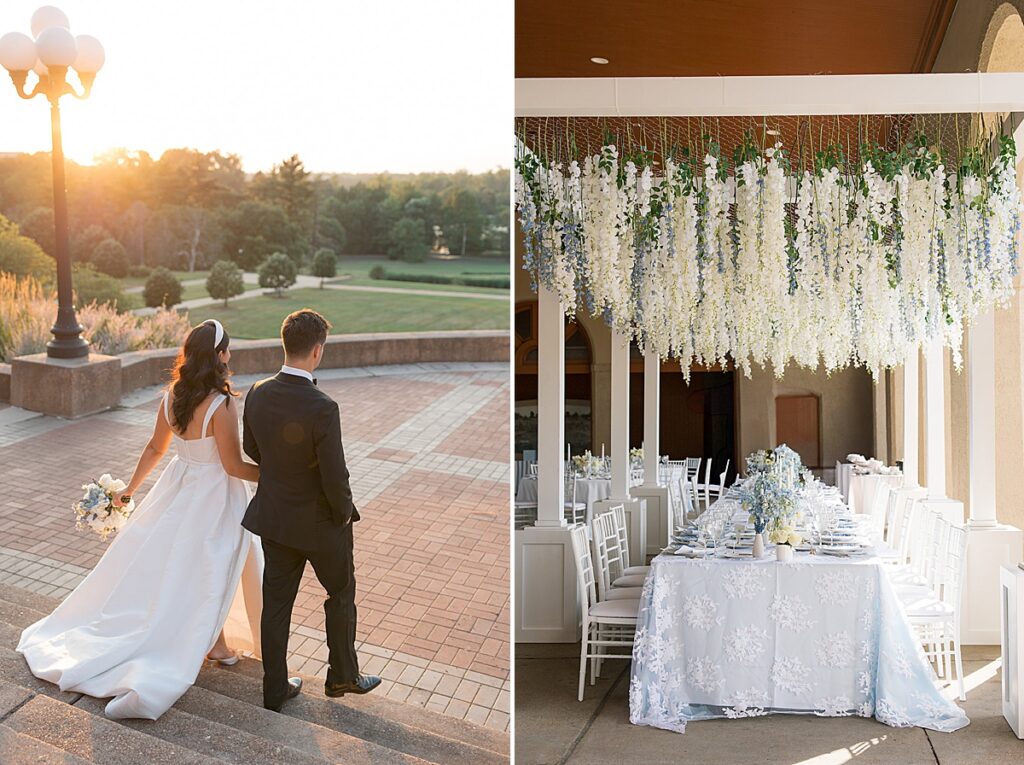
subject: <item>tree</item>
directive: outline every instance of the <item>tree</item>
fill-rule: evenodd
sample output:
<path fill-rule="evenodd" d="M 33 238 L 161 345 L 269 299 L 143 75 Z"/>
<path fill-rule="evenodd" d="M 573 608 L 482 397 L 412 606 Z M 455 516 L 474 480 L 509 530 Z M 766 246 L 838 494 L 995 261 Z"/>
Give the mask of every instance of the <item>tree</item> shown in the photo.
<path fill-rule="evenodd" d="M 315 254 L 312 263 L 312 272 L 314 276 L 320 277 L 320 288 L 323 289 L 324 279 L 336 277 L 337 269 L 337 258 L 334 252 L 326 248 L 321 248 Z"/>
<path fill-rule="evenodd" d="M 211 298 L 223 300 L 226 308 L 230 298 L 243 294 L 245 290 L 244 285 L 243 273 L 234 262 L 222 260 L 215 263 L 206 282 L 206 289 Z"/>
<path fill-rule="evenodd" d="M 145 305 L 149 307 L 169 307 L 181 302 L 182 292 L 182 285 L 168 269 L 161 267 L 156 269 L 146 281 L 143 293 Z"/>
<path fill-rule="evenodd" d="M 115 278 L 123 278 L 127 276 L 129 266 L 127 253 L 123 245 L 114 238 L 108 238 L 98 244 L 93 251 L 90 260 L 91 264 L 99 271 Z"/>
<path fill-rule="evenodd" d="M 52 257 L 56 256 L 54 217 L 52 209 L 48 207 L 37 207 L 22 218 L 19 227 L 22 234 L 36 241 L 46 254 Z"/>
<path fill-rule="evenodd" d="M 468 189 L 453 189 L 444 195 L 442 213 L 443 219 L 441 225 L 444 231 L 447 244 L 451 252 L 464 256 L 468 254 L 478 254 L 481 250 L 483 230 L 485 221 L 477 195 Z"/>
<path fill-rule="evenodd" d="M 270 255 L 277 252 L 289 252 L 301 256 L 301 251 L 294 240 L 295 233 L 282 208 L 263 202 L 250 200 L 243 202 L 225 214 L 222 221 L 224 230 L 222 249 L 224 255 L 246 270 L 254 270 Z"/>
<path fill-rule="evenodd" d="M 279 298 L 283 296 L 283 290 L 296 283 L 297 269 L 294 261 L 285 253 L 277 252 L 270 256 L 259 268 L 259 286 L 273 288 Z"/>
<path fill-rule="evenodd" d="M 82 263 L 90 262 L 94 251 L 100 243 L 114 237 L 104 226 L 93 224 L 80 231 L 73 239 L 71 244 L 72 260 Z"/>
<path fill-rule="evenodd" d="M 420 262 L 424 260 L 428 250 L 425 240 L 423 221 L 412 218 L 406 217 L 399 220 L 391 230 L 390 239 L 390 246 L 388 254 L 391 259 L 398 259 L 409 262 Z"/>
<path fill-rule="evenodd" d="M 0 214 L 0 272 L 12 273 L 17 277 L 31 277 L 46 282 L 52 282 L 55 274 L 55 263 L 34 240 L 20 234 L 18 226 Z"/>

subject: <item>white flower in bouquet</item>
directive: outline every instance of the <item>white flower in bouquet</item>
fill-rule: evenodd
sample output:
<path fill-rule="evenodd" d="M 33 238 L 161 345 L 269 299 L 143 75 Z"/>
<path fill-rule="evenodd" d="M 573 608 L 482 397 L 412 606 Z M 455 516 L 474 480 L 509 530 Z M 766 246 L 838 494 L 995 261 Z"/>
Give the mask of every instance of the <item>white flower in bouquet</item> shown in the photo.
<path fill-rule="evenodd" d="M 113 533 L 121 529 L 127 522 L 135 508 L 134 500 L 122 507 L 114 507 L 113 499 L 128 486 L 122 480 L 113 478 L 108 474 L 103 474 L 98 480 L 81 486 L 85 494 L 73 507 L 76 517 L 76 529 L 92 529 L 105 540 Z"/>
<path fill-rule="evenodd" d="M 799 545 L 803 539 L 802 535 L 791 525 L 787 524 L 783 524 L 775 527 L 770 532 L 769 537 L 770 541 L 778 545 L 783 544 L 793 546 Z"/>

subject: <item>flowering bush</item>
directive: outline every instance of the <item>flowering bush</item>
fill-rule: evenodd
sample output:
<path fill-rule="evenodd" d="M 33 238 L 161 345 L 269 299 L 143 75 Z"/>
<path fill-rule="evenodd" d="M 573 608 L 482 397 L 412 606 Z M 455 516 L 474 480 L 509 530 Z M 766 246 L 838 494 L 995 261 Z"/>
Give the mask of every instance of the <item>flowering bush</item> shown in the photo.
<path fill-rule="evenodd" d="M 687 377 L 692 359 L 710 366 L 730 357 L 749 376 L 751 364 L 770 365 L 780 377 L 787 363 L 832 371 L 856 363 L 875 373 L 903 362 L 909 350 L 937 340 L 950 348 L 955 365 L 961 364 L 960 337 L 976 314 L 1010 300 L 1018 268 L 1015 238 L 1020 225 L 1020 194 L 1015 181 L 1016 148 L 1012 138 L 1003 137 L 998 155 L 988 166 L 984 148 L 968 149 L 954 173 L 948 171 L 930 139 L 920 136 L 897 152 L 865 143 L 858 165 L 850 166 L 840 146 L 822 147 L 810 169 L 793 174 L 781 143 L 761 149 L 749 138 L 736 150 L 732 174 L 713 141 L 702 155 L 687 150 L 656 165 L 653 152 L 642 149 L 624 157 L 613 143 L 578 161 L 548 163 L 529 151 L 516 159 L 515 198 L 525 244 L 524 264 L 534 283 L 555 291 L 570 317 L 581 307 L 661 356 L 678 358 Z"/>
<path fill-rule="evenodd" d="M 85 338 L 96 352 L 111 355 L 142 349 L 173 347 L 181 343 L 189 328 L 188 318 L 172 310 L 159 310 L 151 316 L 139 316 L 129 313 L 119 313 L 109 305 L 92 303 L 78 309 L 77 313 Z M 55 315 L 55 296 L 34 279 L 16 279 L 11 275 L 0 272 L 0 360 L 7 361 L 17 356 L 42 352 L 51 337 L 50 331 Z"/>

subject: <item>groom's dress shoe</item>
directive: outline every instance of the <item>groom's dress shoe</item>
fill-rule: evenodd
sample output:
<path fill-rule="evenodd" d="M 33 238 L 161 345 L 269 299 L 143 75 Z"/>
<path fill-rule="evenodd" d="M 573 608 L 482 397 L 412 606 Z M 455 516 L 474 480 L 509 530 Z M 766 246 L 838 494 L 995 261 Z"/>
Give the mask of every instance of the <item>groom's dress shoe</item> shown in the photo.
<path fill-rule="evenodd" d="M 378 676 L 359 675 L 355 681 L 345 683 L 325 684 L 325 694 L 329 697 L 337 697 L 342 696 L 348 693 L 359 694 L 364 694 L 371 691 L 381 684 L 381 680 Z"/>
<path fill-rule="evenodd" d="M 280 703 L 276 705 L 264 704 L 265 708 L 276 712 L 280 712 L 283 705 L 284 701 L 295 697 L 300 693 L 302 686 L 302 679 L 298 677 L 289 678 L 287 685 L 287 692 L 284 700 Z"/>

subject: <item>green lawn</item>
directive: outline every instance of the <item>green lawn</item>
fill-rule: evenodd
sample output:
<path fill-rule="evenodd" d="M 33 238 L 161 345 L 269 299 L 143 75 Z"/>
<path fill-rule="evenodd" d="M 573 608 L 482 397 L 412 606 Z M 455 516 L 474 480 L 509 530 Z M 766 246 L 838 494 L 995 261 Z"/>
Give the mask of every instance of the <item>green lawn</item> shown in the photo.
<path fill-rule="evenodd" d="M 205 281 L 201 284 L 183 287 L 182 302 L 189 300 L 200 298 L 205 298 L 209 297 L 206 287 Z M 258 285 L 246 283 L 244 287 L 246 291 L 259 289 Z"/>
<path fill-rule="evenodd" d="M 214 318 L 220 320 L 232 337 L 251 339 L 277 337 L 282 319 L 290 312 L 307 307 L 321 312 L 333 323 L 333 334 L 468 329 L 507 329 L 509 325 L 509 307 L 507 302 L 494 300 L 446 299 L 414 295 L 407 296 L 383 293 L 361 293 L 313 289 L 288 290 L 283 298 L 262 296 L 233 301 L 227 306 L 205 306 L 197 311 L 203 319 Z"/>

